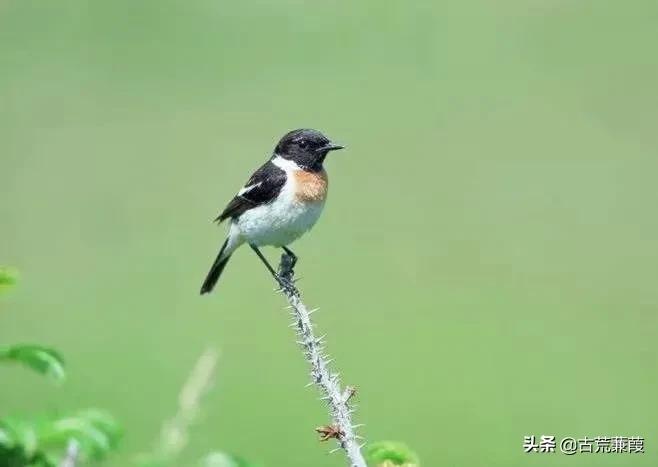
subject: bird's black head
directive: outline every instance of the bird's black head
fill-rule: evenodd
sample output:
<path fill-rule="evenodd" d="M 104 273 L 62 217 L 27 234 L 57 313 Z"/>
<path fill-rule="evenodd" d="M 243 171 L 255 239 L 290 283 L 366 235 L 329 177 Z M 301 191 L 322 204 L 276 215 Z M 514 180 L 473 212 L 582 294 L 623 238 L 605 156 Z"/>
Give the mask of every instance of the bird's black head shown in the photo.
<path fill-rule="evenodd" d="M 280 140 L 275 149 L 275 154 L 281 157 L 295 162 L 299 166 L 309 170 L 321 170 L 325 157 L 330 151 L 343 149 L 343 146 L 334 144 L 325 136 L 321 132 L 311 129 L 298 129 L 288 133 Z"/>

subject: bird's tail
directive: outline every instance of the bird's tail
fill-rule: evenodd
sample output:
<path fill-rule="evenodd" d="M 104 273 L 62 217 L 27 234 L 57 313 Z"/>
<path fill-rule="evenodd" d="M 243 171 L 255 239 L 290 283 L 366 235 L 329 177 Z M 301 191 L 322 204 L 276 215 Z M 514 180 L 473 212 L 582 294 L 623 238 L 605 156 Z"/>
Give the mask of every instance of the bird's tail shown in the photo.
<path fill-rule="evenodd" d="M 211 292 L 218 281 L 222 273 L 232 254 L 235 250 L 242 242 L 238 240 L 237 232 L 232 229 L 228 237 L 222 246 L 203 283 L 200 292 L 201 295 Z"/>

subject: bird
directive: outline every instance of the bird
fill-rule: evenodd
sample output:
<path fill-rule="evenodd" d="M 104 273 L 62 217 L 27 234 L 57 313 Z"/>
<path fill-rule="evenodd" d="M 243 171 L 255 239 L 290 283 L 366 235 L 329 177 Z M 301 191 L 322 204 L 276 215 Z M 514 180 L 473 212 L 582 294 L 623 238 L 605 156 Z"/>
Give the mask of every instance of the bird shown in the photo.
<path fill-rule="evenodd" d="M 260 250 L 261 246 L 271 246 L 283 249 L 292 259 L 292 267 L 297 261 L 297 257 L 288 246 L 313 227 L 323 211 L 328 189 L 328 177 L 323 165 L 326 157 L 331 152 L 345 147 L 334 143 L 318 130 L 304 128 L 291 131 L 285 134 L 275 147 L 269 160 L 255 171 L 215 220 L 219 224 L 225 221 L 231 221 L 227 236 L 201 287 L 200 294 L 207 294 L 213 290 L 233 253 L 246 242 L 254 251 L 275 279 L 281 284 L 283 280 L 275 271 Z"/>

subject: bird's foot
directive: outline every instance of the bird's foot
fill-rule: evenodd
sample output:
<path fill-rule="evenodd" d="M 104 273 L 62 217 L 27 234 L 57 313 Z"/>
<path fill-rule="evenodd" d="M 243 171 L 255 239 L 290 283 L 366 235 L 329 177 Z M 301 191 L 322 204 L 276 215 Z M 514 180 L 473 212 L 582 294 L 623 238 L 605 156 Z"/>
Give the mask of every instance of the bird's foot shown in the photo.
<path fill-rule="evenodd" d="M 282 254 L 278 272 L 276 278 L 280 285 L 282 289 L 289 291 L 295 291 L 296 289 L 294 285 L 294 267 L 298 259 L 294 256 L 287 253 Z"/>
<path fill-rule="evenodd" d="M 279 272 L 285 274 L 294 275 L 294 269 L 297 263 L 298 259 L 295 255 L 288 251 L 284 251 L 281 256 L 281 261 L 279 267 Z"/>

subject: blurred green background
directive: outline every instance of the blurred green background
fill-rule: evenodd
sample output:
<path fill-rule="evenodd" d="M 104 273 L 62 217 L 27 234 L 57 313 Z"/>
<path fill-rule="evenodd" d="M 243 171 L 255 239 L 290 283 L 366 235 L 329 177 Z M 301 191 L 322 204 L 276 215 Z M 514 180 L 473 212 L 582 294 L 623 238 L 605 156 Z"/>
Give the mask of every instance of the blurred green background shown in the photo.
<path fill-rule="evenodd" d="M 523 435 L 592 436 L 645 436 L 646 455 L 578 455 L 567 459 L 576 466 L 650 466 L 658 462 L 658 338 L 658 185 L 658 3 L 653 0 L 543 0 L 407 2 L 352 1 L 173 1 L 0 0 L 0 263 L 19 268 L 23 281 L 0 305 L 0 343 L 34 341 L 56 346 L 68 357 L 70 380 L 59 389 L 20 369 L 3 371 L 0 392 L 1 413 L 99 406 L 111 410 L 127 428 L 123 448 L 110 465 L 123 466 L 156 440 L 162 421 L 174 412 L 178 390 L 198 355 L 208 343 L 222 348 L 218 380 L 180 465 L 192 465 L 208 450 L 220 448 L 272 466 L 342 466 L 345 459 L 317 442 L 313 428 L 328 421 L 314 389 L 305 389 L 307 370 L 270 277 L 247 248 L 236 253 L 215 294 L 199 297 L 198 288 L 225 234 L 210 222 L 285 132 L 296 127 L 316 127 L 350 148 L 328 159 L 331 188 L 325 214 L 314 231 L 295 244 L 305 300 L 322 311 L 315 315 L 345 381 L 359 387 L 362 431 L 368 440 L 399 439 L 411 443 L 427 466 L 496 466 L 565 465 L 565 455 L 522 454 Z"/>

